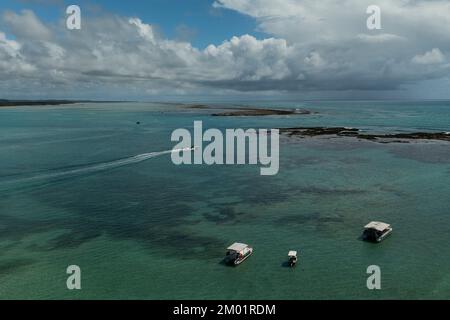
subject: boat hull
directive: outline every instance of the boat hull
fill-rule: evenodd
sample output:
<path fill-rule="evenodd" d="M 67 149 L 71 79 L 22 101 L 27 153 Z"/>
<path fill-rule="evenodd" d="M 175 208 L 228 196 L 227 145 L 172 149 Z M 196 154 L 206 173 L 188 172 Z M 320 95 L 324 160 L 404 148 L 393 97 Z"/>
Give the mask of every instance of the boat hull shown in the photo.
<path fill-rule="evenodd" d="M 249 257 L 252 255 L 253 251 L 254 250 L 250 250 L 248 253 L 241 258 L 239 258 L 234 261 L 234 265 L 236 266 L 241 264 L 243 262 Z"/>
<path fill-rule="evenodd" d="M 386 239 L 392 233 L 393 229 L 391 227 L 390 229 L 386 231 L 382 234 L 376 237 L 372 234 L 367 235 L 363 235 L 363 240 L 368 242 L 379 243 Z"/>
<path fill-rule="evenodd" d="M 392 228 L 391 228 L 378 238 L 376 240 L 377 243 L 381 242 L 387 238 L 387 237 L 391 235 L 392 231 L 393 231 Z"/>
<path fill-rule="evenodd" d="M 288 263 L 291 268 L 296 266 L 297 262 L 297 259 L 293 260 L 289 260 Z"/>

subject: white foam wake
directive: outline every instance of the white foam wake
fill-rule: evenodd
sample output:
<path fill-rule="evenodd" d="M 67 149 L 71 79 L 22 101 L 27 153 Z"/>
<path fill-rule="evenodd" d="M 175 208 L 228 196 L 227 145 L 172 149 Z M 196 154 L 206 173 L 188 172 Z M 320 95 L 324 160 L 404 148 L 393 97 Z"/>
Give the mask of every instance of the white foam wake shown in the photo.
<path fill-rule="evenodd" d="M 41 174 L 25 177 L 13 179 L 14 180 L 4 181 L 8 184 L 13 183 L 32 183 L 37 181 L 57 179 L 74 176 L 84 175 L 112 169 L 133 164 L 139 163 L 149 159 L 163 155 L 168 154 L 185 151 L 191 151 L 192 149 L 185 148 L 187 149 L 176 149 L 158 152 L 154 152 L 141 154 L 127 158 L 101 163 L 90 165 L 83 166 L 73 169 L 63 170 Z"/>

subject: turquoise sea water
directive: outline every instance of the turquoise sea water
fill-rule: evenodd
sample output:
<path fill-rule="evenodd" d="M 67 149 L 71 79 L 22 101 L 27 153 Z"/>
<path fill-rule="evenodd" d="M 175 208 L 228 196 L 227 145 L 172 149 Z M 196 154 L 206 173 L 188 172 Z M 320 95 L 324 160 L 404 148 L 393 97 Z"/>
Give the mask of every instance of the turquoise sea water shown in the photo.
<path fill-rule="evenodd" d="M 302 126 L 350 126 L 373 132 L 450 131 L 450 102 L 366 101 L 312 102 L 246 103 L 262 107 L 305 108 L 318 112 L 308 116 L 232 117 L 210 117 L 211 111 L 154 103 L 84 104 L 69 106 L 0 108 L 0 299 L 7 299 L 292 299 L 450 299 L 450 143 L 429 141 L 404 144 L 380 144 L 348 138 L 324 139 L 303 139 L 281 138 L 279 175 L 262 177 L 257 166 L 174 166 L 168 153 L 157 153 L 174 148 L 169 135 L 177 128 L 192 128 L 194 120 L 202 120 L 205 128 L 268 128 Z M 358 241 L 362 228 L 370 220 L 382 220 L 392 224 L 395 232 L 385 242 L 375 245 Z M 255 249 L 253 256 L 236 269 L 220 264 L 227 246 L 236 241 L 250 243 Z M 75 264 L 82 269 L 82 291 L 69 291 L 66 287 L 66 267 Z M 369 265 L 380 265 L 382 290 L 372 292 L 366 288 L 366 270 Z M 301 252 L 300 263 L 295 269 L 283 268 L 288 251 L 293 249 Z"/>

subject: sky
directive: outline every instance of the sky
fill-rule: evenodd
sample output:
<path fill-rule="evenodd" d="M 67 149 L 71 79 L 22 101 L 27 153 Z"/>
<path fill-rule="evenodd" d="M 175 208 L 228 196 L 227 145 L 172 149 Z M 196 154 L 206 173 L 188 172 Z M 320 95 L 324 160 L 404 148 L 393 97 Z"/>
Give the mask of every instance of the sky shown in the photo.
<path fill-rule="evenodd" d="M 0 5 L 0 99 L 82 99 L 121 100 L 258 99 L 450 99 L 450 0 L 182 0 L 129 0 L 125 1 L 87 0 L 1 0 Z M 73 4 L 81 8 L 81 30 L 69 30 L 66 25 L 66 7 Z M 380 29 L 368 29 L 367 20 L 372 15 L 366 9 L 375 3 L 380 9 Z"/>

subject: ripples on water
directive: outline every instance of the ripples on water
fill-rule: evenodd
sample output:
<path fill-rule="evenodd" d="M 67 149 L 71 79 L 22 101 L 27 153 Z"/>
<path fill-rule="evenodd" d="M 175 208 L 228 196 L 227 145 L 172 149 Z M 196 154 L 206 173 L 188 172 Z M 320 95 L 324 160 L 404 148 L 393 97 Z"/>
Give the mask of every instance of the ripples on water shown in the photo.
<path fill-rule="evenodd" d="M 177 107 L 139 104 L 106 106 L 96 105 L 86 117 L 86 108 L 56 108 L 0 110 L 0 222 L 0 293 L 10 298 L 72 298 L 64 287 L 66 266 L 78 262 L 87 278 L 80 298 L 225 298 L 259 299 L 360 298 L 449 298 L 450 286 L 448 278 L 450 219 L 448 211 L 450 187 L 448 144 L 382 145 L 345 139 L 282 141 L 280 153 L 280 173 L 273 177 L 261 177 L 256 166 L 174 166 L 170 159 L 170 133 L 175 128 L 191 128 L 194 120 L 202 119 L 208 127 L 267 128 L 285 126 L 351 126 L 380 131 L 389 130 L 415 131 L 419 128 L 449 131 L 450 105 L 445 103 L 347 102 L 323 102 L 319 103 L 271 102 L 268 107 L 295 107 L 317 110 L 317 115 L 306 116 L 220 119 L 205 115 L 202 110 L 185 111 Z M 393 224 L 395 231 L 391 238 L 378 247 L 358 241 L 362 226 L 371 220 L 385 220 Z M 220 264 L 226 246 L 235 241 L 247 242 L 255 248 L 255 254 L 239 268 L 227 268 Z M 375 294 L 365 289 L 366 269 L 369 264 L 380 264 L 383 274 L 383 290 Z M 301 251 L 300 266 L 293 272 L 281 267 L 288 251 L 294 249 Z M 144 153 L 148 150 L 169 150 L 164 152 Z M 105 131 L 121 133 L 112 136 Z"/>

